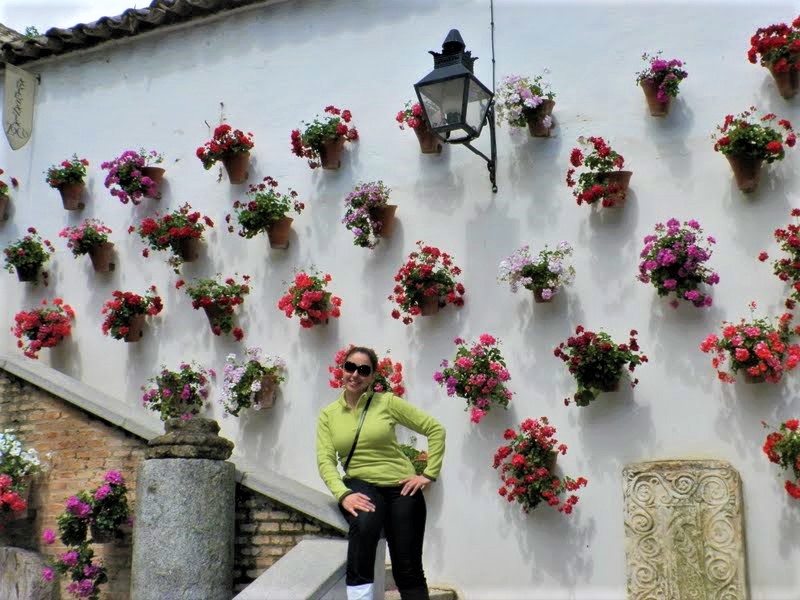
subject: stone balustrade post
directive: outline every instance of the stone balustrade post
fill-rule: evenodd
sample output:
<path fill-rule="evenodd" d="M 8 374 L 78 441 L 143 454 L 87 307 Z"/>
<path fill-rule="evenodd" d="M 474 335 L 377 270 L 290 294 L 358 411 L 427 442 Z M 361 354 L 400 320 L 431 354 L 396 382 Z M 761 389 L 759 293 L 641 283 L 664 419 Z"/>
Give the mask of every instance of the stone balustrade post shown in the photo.
<path fill-rule="evenodd" d="M 135 519 L 134 524 L 131 593 L 131 600 L 229 600 L 232 594 L 235 518 L 235 466 L 226 460 L 231 456 L 233 443 L 219 436 L 219 426 L 214 420 L 193 418 L 188 420 L 172 419 L 166 422 L 166 434 L 151 440 L 138 476 Z"/>

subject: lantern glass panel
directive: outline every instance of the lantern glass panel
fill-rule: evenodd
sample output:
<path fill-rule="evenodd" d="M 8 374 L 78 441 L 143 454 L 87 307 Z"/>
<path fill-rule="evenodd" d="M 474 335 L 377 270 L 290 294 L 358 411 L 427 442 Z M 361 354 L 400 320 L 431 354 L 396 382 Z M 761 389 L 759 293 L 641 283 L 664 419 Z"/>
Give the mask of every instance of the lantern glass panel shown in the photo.
<path fill-rule="evenodd" d="M 442 128 L 447 130 L 453 127 L 457 127 L 463 123 L 463 105 L 465 78 L 458 78 L 440 81 L 425 85 L 419 87 L 419 94 L 421 98 L 432 129 Z"/>
<path fill-rule="evenodd" d="M 465 123 L 473 130 L 475 137 L 479 136 L 483 125 L 485 121 L 486 114 L 491 102 L 492 96 L 476 79 L 472 78 L 469 81 L 469 88 L 467 97 L 466 114 Z"/>

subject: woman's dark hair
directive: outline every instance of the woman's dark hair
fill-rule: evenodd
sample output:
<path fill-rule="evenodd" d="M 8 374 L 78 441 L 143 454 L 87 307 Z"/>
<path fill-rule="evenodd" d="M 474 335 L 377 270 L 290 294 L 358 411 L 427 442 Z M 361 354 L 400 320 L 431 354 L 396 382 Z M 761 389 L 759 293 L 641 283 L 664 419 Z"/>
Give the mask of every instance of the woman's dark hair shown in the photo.
<path fill-rule="evenodd" d="M 372 367 L 373 371 L 377 371 L 378 363 L 378 359 L 377 355 L 373 349 L 365 347 L 353 346 L 346 354 L 344 358 L 345 362 L 349 358 L 356 353 L 362 353 L 368 356 Z"/>

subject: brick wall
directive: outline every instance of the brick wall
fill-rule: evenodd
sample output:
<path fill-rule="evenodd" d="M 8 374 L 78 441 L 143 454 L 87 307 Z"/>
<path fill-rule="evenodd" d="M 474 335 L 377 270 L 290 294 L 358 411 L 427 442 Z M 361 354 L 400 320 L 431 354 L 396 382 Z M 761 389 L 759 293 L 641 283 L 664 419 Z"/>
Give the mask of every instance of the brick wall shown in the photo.
<path fill-rule="evenodd" d="M 99 485 L 106 470 L 117 470 L 123 473 L 130 489 L 129 503 L 134 510 L 137 467 L 143 457 L 146 445 L 144 441 L 49 394 L 0 369 L 0 429 L 12 428 L 26 446 L 37 449 L 45 468 L 33 485 L 28 519 L 11 522 L 0 535 L 0 543 L 35 550 L 50 556 L 65 551 L 59 543 L 47 547 L 39 541 L 44 528 L 56 529 L 56 518 L 63 510 L 65 499 L 81 489 L 90 489 Z M 238 592 L 287 552 L 305 536 L 340 537 L 339 532 L 237 484 L 234 591 Z M 95 545 L 95 550 L 107 566 L 110 582 L 103 586 L 102 600 L 129 600 L 132 533 L 128 530 L 123 538 L 112 544 Z M 62 597 L 69 597 L 62 588 Z"/>
<path fill-rule="evenodd" d="M 246 488 L 237 484 L 236 497 L 236 528 L 234 582 L 234 591 L 239 592 L 305 537 L 343 537 L 338 531 L 311 519 Z"/>

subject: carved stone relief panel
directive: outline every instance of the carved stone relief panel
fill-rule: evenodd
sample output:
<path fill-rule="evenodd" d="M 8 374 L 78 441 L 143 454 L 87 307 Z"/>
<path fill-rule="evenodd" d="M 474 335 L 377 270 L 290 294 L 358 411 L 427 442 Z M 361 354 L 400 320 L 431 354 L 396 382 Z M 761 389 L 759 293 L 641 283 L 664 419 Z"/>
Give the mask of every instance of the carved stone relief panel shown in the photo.
<path fill-rule="evenodd" d="M 748 600 L 742 516 L 743 512 L 740 477 L 728 462 L 712 460 L 636 462 L 623 469 L 625 541 L 628 600 Z"/>

